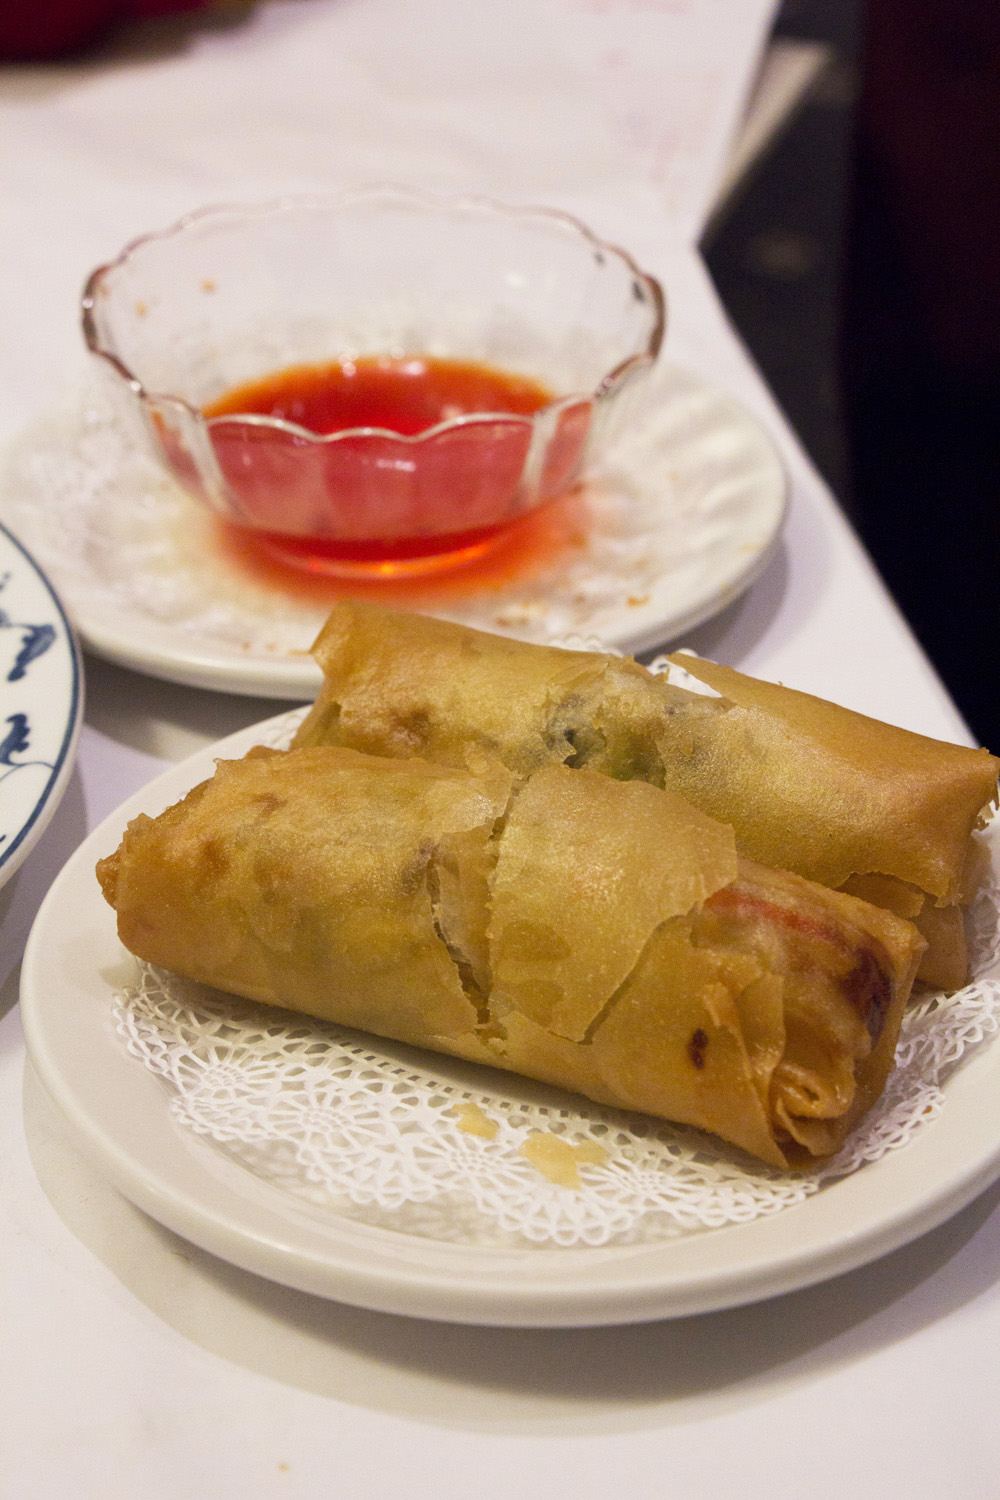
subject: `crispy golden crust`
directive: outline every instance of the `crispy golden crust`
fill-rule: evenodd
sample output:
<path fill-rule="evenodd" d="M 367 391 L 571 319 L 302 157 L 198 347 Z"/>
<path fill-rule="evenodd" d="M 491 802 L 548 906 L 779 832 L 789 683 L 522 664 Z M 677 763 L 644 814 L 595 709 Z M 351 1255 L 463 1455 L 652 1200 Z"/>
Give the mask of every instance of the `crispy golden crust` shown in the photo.
<path fill-rule="evenodd" d="M 221 761 L 214 777 L 156 819 L 138 818 L 97 872 L 126 946 L 144 959 L 219 988 L 542 1079 L 603 1102 L 698 1125 L 775 1165 L 832 1151 L 882 1088 L 922 942 L 912 925 L 853 898 L 738 859 L 732 832 L 667 791 L 548 765 L 521 781 L 494 761 L 472 771 L 322 746 Z"/>

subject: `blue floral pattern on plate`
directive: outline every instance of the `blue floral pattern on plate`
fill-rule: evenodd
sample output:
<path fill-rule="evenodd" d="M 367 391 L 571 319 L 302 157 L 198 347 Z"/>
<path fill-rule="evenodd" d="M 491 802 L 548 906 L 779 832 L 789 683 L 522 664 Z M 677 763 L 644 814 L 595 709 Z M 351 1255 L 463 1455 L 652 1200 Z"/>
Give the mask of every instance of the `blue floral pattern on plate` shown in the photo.
<path fill-rule="evenodd" d="M 9 878 L 28 854 L 57 806 L 72 770 L 82 708 L 81 669 L 77 644 L 57 595 L 34 561 L 12 534 L 0 525 L 0 885 Z"/>

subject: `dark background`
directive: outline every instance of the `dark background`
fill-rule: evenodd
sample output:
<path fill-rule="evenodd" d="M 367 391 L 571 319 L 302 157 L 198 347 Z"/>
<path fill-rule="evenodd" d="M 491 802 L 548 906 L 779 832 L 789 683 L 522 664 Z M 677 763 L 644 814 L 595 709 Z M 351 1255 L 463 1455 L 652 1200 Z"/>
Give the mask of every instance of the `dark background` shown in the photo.
<path fill-rule="evenodd" d="M 710 269 L 728 310 L 805 445 L 850 518 L 979 741 L 1000 750 L 1000 614 L 996 582 L 1000 536 L 1000 0 L 784 0 L 776 34 L 825 41 L 831 59 L 803 105 L 704 246 Z"/>

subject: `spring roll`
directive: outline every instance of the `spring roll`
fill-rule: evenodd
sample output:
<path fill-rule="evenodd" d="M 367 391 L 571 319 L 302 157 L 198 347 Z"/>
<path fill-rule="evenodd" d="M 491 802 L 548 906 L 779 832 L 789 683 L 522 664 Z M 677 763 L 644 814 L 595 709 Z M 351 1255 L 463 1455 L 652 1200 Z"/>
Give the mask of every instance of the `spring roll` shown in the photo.
<path fill-rule="evenodd" d="M 969 973 L 962 909 L 973 896 L 985 862 L 977 836 L 996 798 L 999 761 L 986 751 L 941 742 L 874 720 L 823 700 L 688 656 L 673 659 L 721 696 L 687 691 L 627 659 L 523 643 L 424 616 L 392 612 L 376 605 L 345 601 L 335 607 L 313 648 L 325 682 L 295 744 L 339 744 L 391 756 L 413 755 L 460 767 L 472 749 L 490 751 L 521 776 L 546 763 L 589 768 L 620 780 L 639 779 L 680 792 L 695 806 L 735 828 L 740 852 L 760 862 L 850 892 L 916 923 L 929 941 L 919 980 L 925 987 L 958 988 Z"/>
<path fill-rule="evenodd" d="M 97 873 L 125 946 L 144 960 L 220 989 L 557 1085 L 604 1104 L 695 1125 L 779 1168 L 833 1153 L 883 1089 L 923 941 L 912 925 L 870 904 L 738 856 L 732 830 L 661 788 L 550 764 L 520 779 L 494 759 L 463 769 L 330 747 L 307 747 L 220 762 L 214 776 L 157 818 L 137 818 Z"/>

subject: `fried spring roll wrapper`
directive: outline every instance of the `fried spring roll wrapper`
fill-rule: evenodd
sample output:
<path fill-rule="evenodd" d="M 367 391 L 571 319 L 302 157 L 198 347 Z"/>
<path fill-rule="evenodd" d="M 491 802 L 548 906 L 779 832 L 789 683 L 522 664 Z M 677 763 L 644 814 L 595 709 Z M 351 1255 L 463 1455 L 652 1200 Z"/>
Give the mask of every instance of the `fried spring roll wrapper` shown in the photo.
<path fill-rule="evenodd" d="M 713 723 L 713 736 L 696 776 L 700 804 L 710 811 L 734 800 L 740 807 L 740 841 L 756 859 L 773 863 L 779 853 L 797 873 L 837 888 L 853 876 L 876 872 L 908 884 L 943 905 L 968 899 L 966 876 L 974 856 L 969 839 L 996 798 L 999 761 L 986 751 L 941 742 L 867 717 L 811 695 L 759 680 L 699 658 L 676 656 L 671 659 L 721 695 L 726 708 Z M 686 778 L 678 765 L 674 774 L 680 791 Z M 780 829 L 770 808 L 781 803 Z"/>
<path fill-rule="evenodd" d="M 987 752 L 933 740 L 868 718 L 823 700 L 687 656 L 675 660 L 720 694 L 716 699 L 686 691 L 626 659 L 525 644 L 434 619 L 346 600 L 335 607 L 313 649 L 326 680 L 314 707 L 298 733 L 296 744 L 342 744 L 384 755 L 414 755 L 459 767 L 472 749 L 489 750 L 520 775 L 550 763 L 588 767 L 619 779 L 639 779 L 678 791 L 701 810 L 734 826 L 741 852 L 761 862 L 861 896 L 915 922 L 930 942 L 920 981 L 945 988 L 959 987 L 968 976 L 961 905 L 970 899 L 981 871 L 976 835 L 996 796 L 999 761 Z"/>
<path fill-rule="evenodd" d="M 138 818 L 97 872 L 125 945 L 143 959 L 218 988 L 552 1083 L 605 1104 L 701 1126 L 775 1166 L 833 1152 L 880 1092 L 891 1065 L 901 1014 L 923 944 L 912 925 L 856 899 L 738 858 L 732 832 L 674 795 L 637 781 L 623 784 L 593 772 L 546 765 L 522 782 L 496 762 L 469 770 L 318 747 L 252 754 L 242 761 L 220 763 L 214 777 L 156 819 Z"/>

